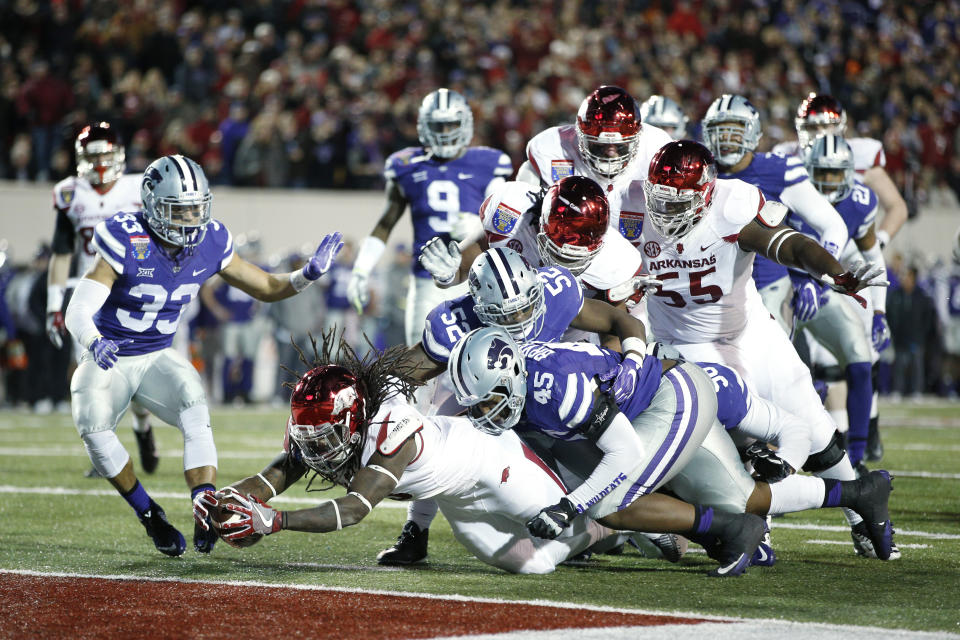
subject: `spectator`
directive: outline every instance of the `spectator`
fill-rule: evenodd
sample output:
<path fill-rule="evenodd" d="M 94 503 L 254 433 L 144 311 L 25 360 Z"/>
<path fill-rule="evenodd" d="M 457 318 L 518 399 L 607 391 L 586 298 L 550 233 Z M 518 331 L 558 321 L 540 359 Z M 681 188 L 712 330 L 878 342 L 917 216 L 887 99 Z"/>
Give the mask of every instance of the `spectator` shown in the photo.
<path fill-rule="evenodd" d="M 896 356 L 893 373 L 894 379 L 893 385 L 895 393 L 917 397 L 925 390 L 924 379 L 926 364 L 927 346 L 931 335 L 937 335 L 937 320 L 933 303 L 927 293 L 918 287 L 918 268 L 911 265 L 906 270 L 900 282 L 900 288 L 890 293 L 887 306 L 887 315 L 896 352 Z"/>

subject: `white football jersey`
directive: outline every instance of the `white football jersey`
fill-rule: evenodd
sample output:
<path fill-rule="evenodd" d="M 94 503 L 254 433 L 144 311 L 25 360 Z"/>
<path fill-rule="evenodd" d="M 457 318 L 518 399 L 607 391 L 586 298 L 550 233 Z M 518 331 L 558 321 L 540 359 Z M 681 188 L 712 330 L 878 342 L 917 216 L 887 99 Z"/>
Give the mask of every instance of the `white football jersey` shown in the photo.
<path fill-rule="evenodd" d="M 73 176 L 60 181 L 53 188 L 54 208 L 65 211 L 75 230 L 75 267 L 71 274 L 74 278 L 82 276 L 91 268 L 95 260 L 96 252 L 92 242 L 94 230 L 97 224 L 121 212 L 136 212 L 142 209 L 140 190 L 142 174 L 125 174 L 120 177 L 107 193 L 101 194 L 84 178 Z M 69 287 L 74 283 L 73 279 L 67 283 Z"/>
<path fill-rule="evenodd" d="M 646 270 L 660 279 L 663 285 L 655 294 L 647 297 L 647 310 L 652 330 L 658 340 L 676 344 L 712 342 L 737 337 L 746 325 L 752 299 L 760 300 L 751 275 L 755 253 L 741 250 L 738 241 L 740 230 L 755 218 L 763 202 L 760 192 L 756 187 L 737 179 L 718 179 L 709 210 L 690 233 L 671 245 L 649 224 L 643 228 L 642 245 Z"/>
<path fill-rule="evenodd" d="M 538 222 L 540 211 L 531 208 L 539 191 L 538 187 L 515 181 L 502 184 L 481 206 L 480 215 L 490 247 L 508 247 L 518 252 L 535 267 L 544 266 L 537 247 Z M 607 227 L 602 248 L 585 271 L 578 278 L 583 285 L 597 295 L 627 281 L 637 274 L 642 266 L 642 258 L 638 250 L 612 227 Z"/>
<path fill-rule="evenodd" d="M 575 125 L 571 124 L 548 129 L 538 134 L 527 143 L 527 159 L 545 185 L 550 185 L 567 176 L 578 175 L 589 177 L 598 183 L 606 192 L 610 209 L 610 226 L 634 244 L 639 243 L 643 218 L 646 210 L 642 186 L 647 177 L 649 167 L 653 154 L 673 139 L 665 131 L 648 124 L 642 124 L 637 153 L 626 169 L 613 180 L 597 174 L 582 158 L 579 151 Z"/>
<path fill-rule="evenodd" d="M 854 161 L 854 169 L 859 173 L 863 173 L 867 170 L 876 166 L 885 168 L 886 160 L 881 141 L 871 138 L 857 137 L 855 138 L 845 138 L 853 153 Z M 777 144 L 772 151 L 788 155 L 796 155 L 798 151 L 798 142 L 794 140 Z"/>

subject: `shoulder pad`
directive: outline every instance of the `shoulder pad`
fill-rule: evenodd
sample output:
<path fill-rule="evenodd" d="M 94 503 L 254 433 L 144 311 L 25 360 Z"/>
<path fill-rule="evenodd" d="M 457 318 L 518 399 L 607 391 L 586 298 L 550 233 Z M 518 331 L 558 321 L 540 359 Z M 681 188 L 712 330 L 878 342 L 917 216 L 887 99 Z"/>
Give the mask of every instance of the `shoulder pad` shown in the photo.
<path fill-rule="evenodd" d="M 768 200 L 761 207 L 755 218 L 763 225 L 769 227 L 776 227 L 781 225 L 789 211 L 787 207 L 779 202 Z"/>
<path fill-rule="evenodd" d="M 485 200 L 480 209 L 479 215 L 487 232 L 502 236 L 510 236 L 514 231 L 518 222 L 525 212 L 535 205 L 538 198 L 539 188 L 524 182 L 510 181 L 502 184 Z"/>
<path fill-rule="evenodd" d="M 392 413 L 388 414 L 378 436 L 377 451 L 382 454 L 388 456 L 395 454 L 408 439 L 424 427 L 421 418 L 416 412 L 412 411 L 395 420 L 391 421 Z"/>
<path fill-rule="evenodd" d="M 416 158 L 422 158 L 423 149 L 419 147 L 407 147 L 390 155 L 387 160 L 384 166 L 384 177 L 388 179 L 395 179 L 398 173 L 402 173 L 409 165 L 413 164 Z"/>
<path fill-rule="evenodd" d="M 719 216 L 727 223 L 734 226 L 739 230 L 751 222 L 758 215 L 759 211 L 765 200 L 760 190 L 756 187 L 739 179 L 718 179 L 718 187 L 722 186 L 728 193 L 722 202 L 723 206 Z M 727 235 L 726 229 L 722 235 Z"/>

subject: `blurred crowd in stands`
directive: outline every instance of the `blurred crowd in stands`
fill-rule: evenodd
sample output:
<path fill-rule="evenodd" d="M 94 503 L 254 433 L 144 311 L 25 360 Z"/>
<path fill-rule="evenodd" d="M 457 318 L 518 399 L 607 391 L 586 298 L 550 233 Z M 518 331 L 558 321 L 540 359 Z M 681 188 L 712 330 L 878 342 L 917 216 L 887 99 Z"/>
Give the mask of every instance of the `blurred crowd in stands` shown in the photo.
<path fill-rule="evenodd" d="M 889 170 L 914 211 L 943 186 L 960 192 L 958 124 L 960 120 L 960 1 L 946 0 L 917 2 L 796 0 L 613 0 L 598 3 L 567 0 L 468 2 L 461 0 L 282 0 L 200 1 L 14 0 L 0 4 L 0 176 L 22 180 L 54 180 L 72 172 L 71 144 L 82 125 L 106 119 L 121 129 L 130 170 L 137 171 L 158 155 L 180 152 L 199 160 L 214 184 L 282 187 L 379 188 L 383 161 L 393 151 L 416 142 L 416 108 L 423 95 L 440 85 L 465 93 L 474 111 L 478 143 L 505 149 L 519 166 L 527 139 L 548 126 L 571 120 L 583 96 L 599 84 L 619 84 L 640 100 L 655 92 L 675 98 L 697 122 L 712 99 L 724 92 L 745 93 L 764 115 L 763 150 L 794 136 L 792 120 L 798 102 L 812 89 L 839 97 L 852 121 L 847 132 L 883 139 Z"/>

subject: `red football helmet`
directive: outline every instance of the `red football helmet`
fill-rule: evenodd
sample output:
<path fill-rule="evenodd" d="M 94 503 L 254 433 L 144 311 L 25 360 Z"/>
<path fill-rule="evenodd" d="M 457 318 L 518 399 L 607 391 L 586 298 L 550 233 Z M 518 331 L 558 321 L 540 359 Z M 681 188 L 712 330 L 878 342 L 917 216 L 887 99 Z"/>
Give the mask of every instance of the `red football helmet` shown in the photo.
<path fill-rule="evenodd" d="M 842 137 L 846 123 L 846 115 L 844 110 L 837 99 L 827 94 L 819 94 L 811 92 L 799 105 L 795 121 L 799 144 L 801 149 L 807 148 L 821 134 L 833 134 Z"/>
<path fill-rule="evenodd" d="M 366 395 L 358 378 L 344 367 L 336 365 L 325 365 L 312 369 L 303 375 L 295 386 L 291 399 L 291 417 L 288 427 L 290 439 L 299 447 L 304 462 L 312 469 L 329 478 L 334 476 L 345 467 L 362 448 L 366 401 Z"/>
<path fill-rule="evenodd" d="M 576 128 L 580 153 L 589 166 L 606 178 L 613 178 L 622 173 L 635 155 L 638 148 L 641 128 L 641 118 L 639 108 L 634 99 L 623 89 L 613 86 L 601 86 L 588 96 L 582 103 L 578 111 Z"/>
<path fill-rule="evenodd" d="M 702 217 L 710 204 L 716 183 L 717 171 L 713 156 L 703 144 L 689 140 L 670 142 L 659 150 L 652 158 L 647 182 L 643 184 L 648 217 L 654 228 L 670 242 L 676 241 L 691 231 Z"/>
<path fill-rule="evenodd" d="M 85 127 L 78 136 L 75 142 L 75 150 L 78 176 L 86 179 L 93 185 L 107 185 L 118 179 L 125 170 L 125 151 L 123 146 L 119 144 L 116 132 L 107 122 L 99 122 Z"/>
<path fill-rule="evenodd" d="M 537 238 L 539 254 L 544 263 L 564 266 L 576 275 L 582 273 L 601 249 L 609 220 L 609 206 L 603 190 L 595 181 L 583 176 L 569 176 L 552 185 L 545 195 L 541 210 L 540 229 Z"/>

